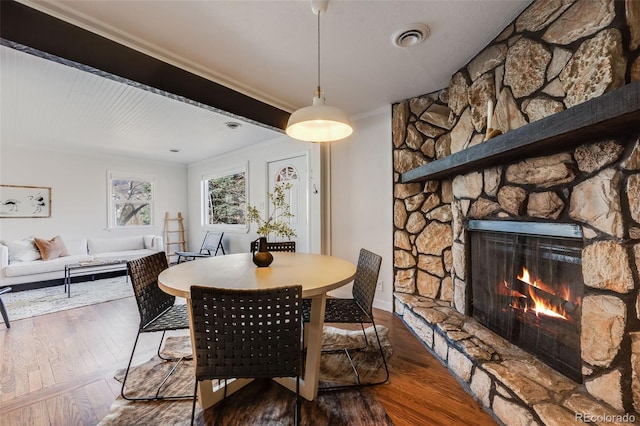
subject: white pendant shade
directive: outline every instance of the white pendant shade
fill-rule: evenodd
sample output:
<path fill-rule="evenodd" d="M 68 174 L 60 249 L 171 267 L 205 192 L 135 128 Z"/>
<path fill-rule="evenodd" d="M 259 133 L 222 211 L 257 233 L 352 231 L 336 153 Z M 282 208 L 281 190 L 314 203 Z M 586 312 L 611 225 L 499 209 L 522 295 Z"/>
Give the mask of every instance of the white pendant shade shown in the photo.
<path fill-rule="evenodd" d="M 327 8 L 328 0 L 311 0 L 312 12 L 317 15 L 318 25 L 318 47 L 317 51 L 318 55 L 318 79 L 316 92 L 316 96 L 314 96 L 312 106 L 306 107 L 299 109 L 290 115 L 287 125 L 286 132 L 292 138 L 304 141 L 313 142 L 329 142 L 343 139 L 351 135 L 353 131 L 347 114 L 338 108 L 325 105 L 325 100 L 321 93 L 320 81 L 320 14 L 325 12 Z"/>
<path fill-rule="evenodd" d="M 351 135 L 353 131 L 347 114 L 338 108 L 325 105 L 323 97 L 315 96 L 313 99 L 313 105 L 299 109 L 290 115 L 287 126 L 286 133 L 293 138 L 300 140 L 312 142 L 329 142 L 343 139 Z"/>

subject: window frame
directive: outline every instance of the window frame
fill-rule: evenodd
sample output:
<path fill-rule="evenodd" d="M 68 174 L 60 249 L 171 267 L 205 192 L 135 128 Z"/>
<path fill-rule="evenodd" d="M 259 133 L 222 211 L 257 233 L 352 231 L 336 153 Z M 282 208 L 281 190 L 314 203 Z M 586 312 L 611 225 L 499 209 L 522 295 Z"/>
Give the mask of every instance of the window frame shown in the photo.
<path fill-rule="evenodd" d="M 247 162 L 243 164 L 219 170 L 214 172 L 201 175 L 201 190 L 200 194 L 201 210 L 201 224 L 202 228 L 209 230 L 236 233 L 248 233 L 250 224 L 246 219 L 247 206 L 249 203 L 249 167 Z M 234 175 L 240 173 L 244 173 L 245 179 L 245 199 L 244 206 L 245 224 L 225 224 L 221 223 L 213 224 L 208 222 L 209 215 L 208 208 L 208 186 L 207 182 L 212 179 L 221 178 L 227 176 Z"/>
<path fill-rule="evenodd" d="M 107 229 L 147 229 L 155 226 L 155 203 L 156 181 L 155 176 L 151 175 L 123 172 L 108 171 L 107 174 L 107 213 L 108 220 Z M 117 225 L 116 204 L 114 198 L 113 184 L 114 180 L 125 180 L 147 182 L 151 184 L 151 190 L 150 199 L 148 203 L 149 209 L 150 223 L 147 225 Z"/>

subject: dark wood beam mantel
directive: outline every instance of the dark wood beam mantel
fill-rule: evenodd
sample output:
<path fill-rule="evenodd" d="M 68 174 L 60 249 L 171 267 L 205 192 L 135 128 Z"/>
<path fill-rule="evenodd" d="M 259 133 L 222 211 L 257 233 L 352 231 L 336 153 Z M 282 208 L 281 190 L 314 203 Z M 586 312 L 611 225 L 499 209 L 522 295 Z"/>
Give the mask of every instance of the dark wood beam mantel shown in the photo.
<path fill-rule="evenodd" d="M 549 155 L 569 150 L 585 143 L 594 142 L 603 138 L 617 136 L 640 130 L 640 82 L 634 82 L 616 90 L 553 115 L 529 124 L 484 142 L 408 171 L 401 174 L 401 183 L 408 183 L 443 179 L 535 156 Z"/>
<path fill-rule="evenodd" d="M 275 129 L 284 130 L 290 113 L 229 88 L 152 57 L 15 1 L 3 0 L 0 3 L 0 38 L 7 40 L 77 63 L 87 65 L 98 70 L 185 98 Z"/>

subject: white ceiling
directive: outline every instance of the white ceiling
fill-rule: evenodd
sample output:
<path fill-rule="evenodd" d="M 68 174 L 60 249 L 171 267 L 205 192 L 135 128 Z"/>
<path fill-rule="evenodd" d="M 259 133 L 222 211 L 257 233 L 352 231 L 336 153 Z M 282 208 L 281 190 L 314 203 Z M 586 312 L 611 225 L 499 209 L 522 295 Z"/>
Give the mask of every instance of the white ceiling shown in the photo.
<path fill-rule="evenodd" d="M 0 141 L 3 146 L 17 145 L 26 147 L 62 150 L 71 154 L 86 151 L 102 154 L 135 157 L 186 164 L 277 137 L 278 133 L 267 128 L 251 124 L 151 92 L 0 45 Z M 225 122 L 242 123 L 236 130 L 229 130 Z"/>
<path fill-rule="evenodd" d="M 244 1 L 138 1 L 94 0 L 90 1 L 22 1 L 24 3 L 288 111 L 310 104 L 317 81 L 317 17 L 311 12 L 309 0 L 272 1 L 268 0 Z M 0 59 L 2 98 L 0 114 L 1 142 L 7 144 L 37 145 L 41 143 L 178 162 L 186 164 L 278 136 L 275 131 L 249 124 L 232 131 L 223 125 L 229 117 L 3 47 Z M 329 105 L 340 107 L 353 117 L 385 107 L 394 102 L 435 91 L 447 86 L 451 75 L 471 59 L 529 4 L 532 0 L 426 0 L 418 1 L 382 0 L 331 0 L 326 13 L 321 15 L 321 84 Z M 403 50 L 391 44 L 391 36 L 397 29 L 414 22 L 426 23 L 432 31 L 425 43 Z M 170 148 L 180 149 L 179 153 L 169 153 Z"/>

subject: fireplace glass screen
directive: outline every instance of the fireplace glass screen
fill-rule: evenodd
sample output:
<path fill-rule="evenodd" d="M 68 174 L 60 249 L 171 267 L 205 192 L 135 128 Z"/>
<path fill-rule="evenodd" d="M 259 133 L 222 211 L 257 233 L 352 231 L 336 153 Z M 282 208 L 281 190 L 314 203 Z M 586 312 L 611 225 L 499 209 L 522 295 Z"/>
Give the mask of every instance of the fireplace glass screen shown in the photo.
<path fill-rule="evenodd" d="M 484 325 L 516 345 L 533 354 L 558 371 L 578 382 L 582 383 L 580 348 L 580 326 L 583 285 L 581 262 L 582 241 L 580 228 L 572 225 L 490 221 L 471 221 L 469 228 L 471 269 L 470 273 L 472 298 L 471 303 L 472 315 Z"/>

